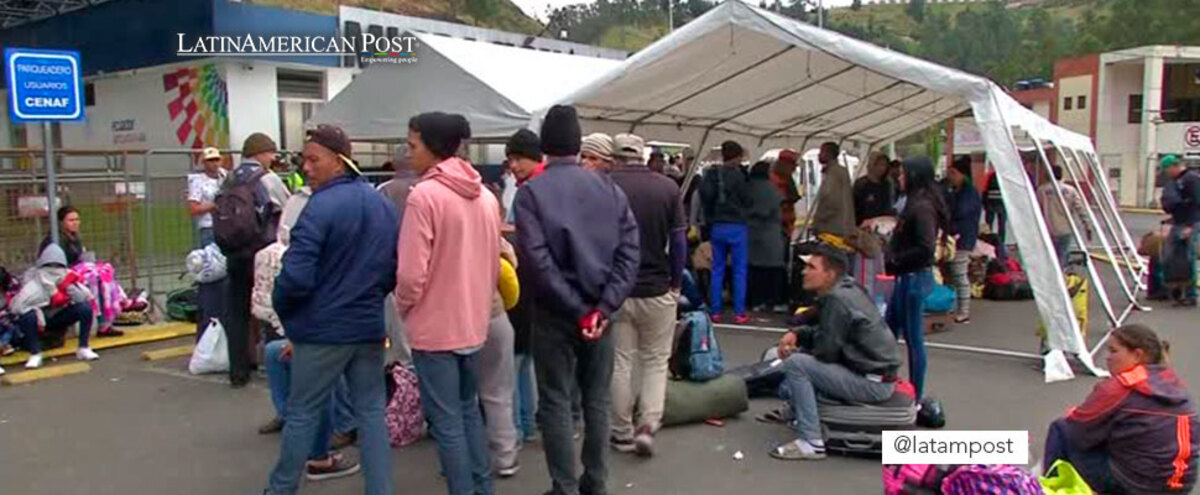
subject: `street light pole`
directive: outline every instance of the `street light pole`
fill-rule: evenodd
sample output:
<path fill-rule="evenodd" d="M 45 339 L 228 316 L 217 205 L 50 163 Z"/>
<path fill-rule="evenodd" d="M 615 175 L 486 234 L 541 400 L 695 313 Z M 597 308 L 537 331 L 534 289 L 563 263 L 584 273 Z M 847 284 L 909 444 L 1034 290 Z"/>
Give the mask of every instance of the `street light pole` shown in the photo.
<path fill-rule="evenodd" d="M 668 14 L 669 28 L 669 32 L 673 32 L 673 8 L 674 0 L 668 0 Z"/>
<path fill-rule="evenodd" d="M 823 0 L 818 0 L 818 27 L 823 28 L 824 21 L 824 17 Z"/>

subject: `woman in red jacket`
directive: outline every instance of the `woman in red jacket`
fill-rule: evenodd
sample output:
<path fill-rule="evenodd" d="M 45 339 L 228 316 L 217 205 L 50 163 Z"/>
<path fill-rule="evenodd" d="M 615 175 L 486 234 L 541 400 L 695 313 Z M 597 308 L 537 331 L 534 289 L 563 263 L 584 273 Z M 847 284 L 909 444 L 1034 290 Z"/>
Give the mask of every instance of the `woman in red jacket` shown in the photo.
<path fill-rule="evenodd" d="M 1058 459 L 1070 461 L 1092 488 L 1105 494 L 1126 494 L 1189 493 L 1196 481 L 1198 439 L 1194 434 L 1197 427 L 1196 410 L 1183 381 L 1167 363 L 1168 344 L 1147 327 L 1135 324 L 1121 327 L 1114 331 L 1108 343 L 1107 366 L 1113 376 L 1096 385 L 1083 404 L 1069 410 L 1066 416 L 1051 423 L 1047 436 L 1044 465 L 1048 468 Z"/>

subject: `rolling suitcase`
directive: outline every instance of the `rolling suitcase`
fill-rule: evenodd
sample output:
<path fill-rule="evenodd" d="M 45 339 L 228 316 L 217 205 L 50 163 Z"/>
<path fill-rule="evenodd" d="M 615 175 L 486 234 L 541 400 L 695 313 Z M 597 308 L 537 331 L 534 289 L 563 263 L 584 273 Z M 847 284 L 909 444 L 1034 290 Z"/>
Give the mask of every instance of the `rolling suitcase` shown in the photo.
<path fill-rule="evenodd" d="M 917 408 L 910 385 L 898 383 L 892 397 L 882 403 L 872 404 L 851 403 L 834 400 L 822 396 L 818 396 L 818 409 L 827 451 L 837 454 L 852 456 L 877 457 L 882 455 L 882 431 L 887 430 L 900 430 L 911 429 L 916 422 Z"/>

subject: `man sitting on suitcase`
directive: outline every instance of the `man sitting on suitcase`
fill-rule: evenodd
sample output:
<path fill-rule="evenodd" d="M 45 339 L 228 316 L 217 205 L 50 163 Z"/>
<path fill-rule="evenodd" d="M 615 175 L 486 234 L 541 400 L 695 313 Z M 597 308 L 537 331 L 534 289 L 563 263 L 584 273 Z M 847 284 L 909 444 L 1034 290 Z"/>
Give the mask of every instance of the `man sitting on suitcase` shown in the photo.
<path fill-rule="evenodd" d="M 895 338 L 862 287 L 846 274 L 847 262 L 844 254 L 832 247 L 820 245 L 814 254 L 804 257 L 804 288 L 817 294 L 818 320 L 816 325 L 801 327 L 784 335 L 779 343 L 779 354 L 784 363 L 786 378 L 781 386 L 789 398 L 789 405 L 763 418 L 793 425 L 799 437 L 770 451 L 772 457 L 787 460 L 816 460 L 825 458 L 826 451 L 817 409 L 817 394 L 849 402 L 876 403 L 885 401 L 892 396 L 900 361 Z"/>

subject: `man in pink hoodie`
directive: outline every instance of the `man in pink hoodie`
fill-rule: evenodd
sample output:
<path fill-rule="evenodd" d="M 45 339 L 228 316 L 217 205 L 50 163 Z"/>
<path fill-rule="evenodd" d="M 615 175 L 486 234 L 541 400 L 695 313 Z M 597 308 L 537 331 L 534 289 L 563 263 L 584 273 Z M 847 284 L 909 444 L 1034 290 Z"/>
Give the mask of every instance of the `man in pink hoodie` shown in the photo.
<path fill-rule="evenodd" d="M 399 236 L 396 302 L 403 319 L 418 375 L 423 411 L 430 422 L 450 495 L 492 495 L 493 489 L 477 390 L 478 356 L 487 336 L 492 301 L 499 273 L 500 217 L 498 202 L 492 194 L 486 194 L 479 175 L 468 162 L 454 156 L 463 141 L 471 136 L 468 122 L 460 115 L 436 112 L 418 115 L 409 121 L 408 143 L 412 168 L 423 174 L 408 196 Z"/>

